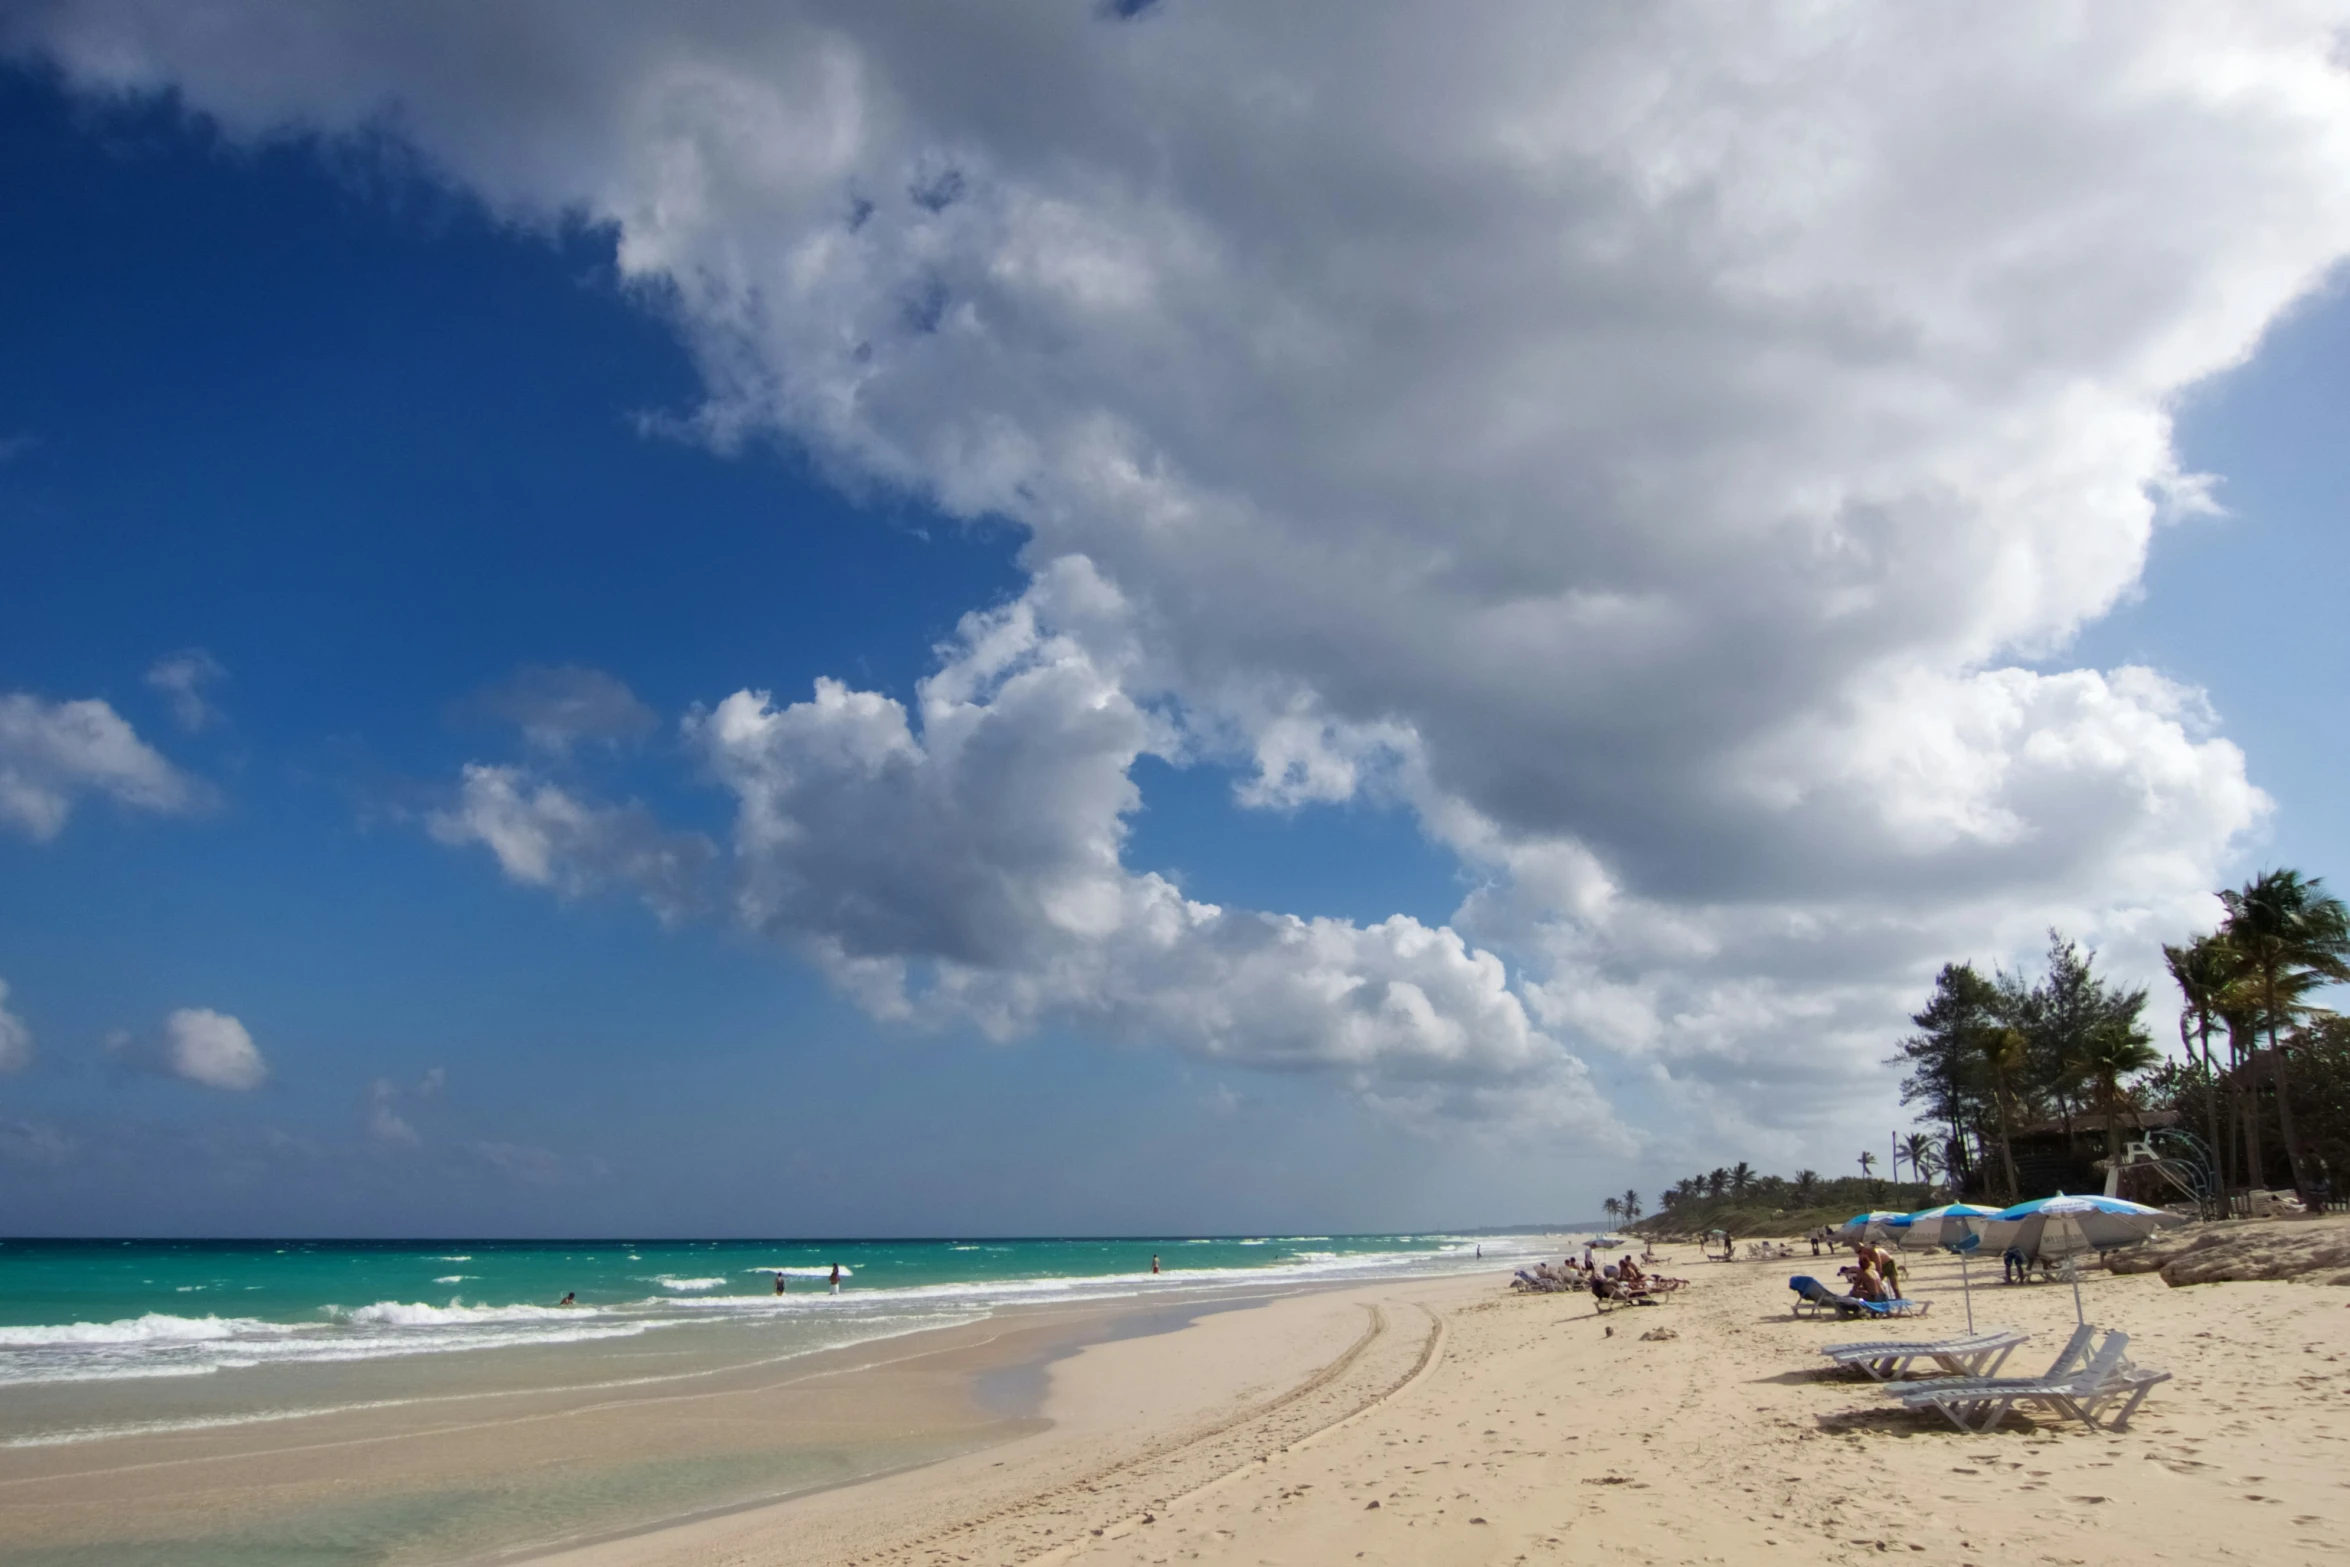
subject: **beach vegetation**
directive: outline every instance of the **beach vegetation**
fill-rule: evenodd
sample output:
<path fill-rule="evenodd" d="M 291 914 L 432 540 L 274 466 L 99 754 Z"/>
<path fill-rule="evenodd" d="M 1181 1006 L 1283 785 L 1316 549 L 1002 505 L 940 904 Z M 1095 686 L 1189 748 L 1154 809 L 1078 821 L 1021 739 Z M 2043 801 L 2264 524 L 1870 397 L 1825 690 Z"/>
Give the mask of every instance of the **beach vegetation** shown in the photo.
<path fill-rule="evenodd" d="M 2288 868 L 2270 870 L 2218 895 L 2224 913 L 2219 928 L 2161 949 L 2181 999 L 2176 1057 L 2159 1051 L 2145 1020 L 2147 989 L 2115 983 L 2097 970 L 2096 954 L 2053 930 L 2038 974 L 1945 963 L 1892 1061 L 1904 1068 L 1901 1099 L 1931 1129 L 1897 1141 L 1891 1171 L 1982 1201 L 2008 1201 L 2096 1184 L 2129 1143 L 2156 1133 L 2208 1171 L 2215 1203 L 2250 1188 L 2290 1185 L 2312 1199 L 2327 1195 L 2350 1152 L 2350 1133 L 2333 1107 L 2350 1098 L 2340 1054 L 2342 1026 L 2316 999 L 2326 986 L 2350 981 L 2350 910 L 2315 878 Z"/>
<path fill-rule="evenodd" d="M 1878 1207 L 1922 1208 L 1933 1199 L 1932 1189 L 1922 1184 L 1890 1182 L 1880 1177 L 1825 1178 L 1814 1170 L 1801 1170 L 1794 1178 L 1752 1171 L 1744 1193 L 1734 1193 L 1726 1186 L 1718 1195 L 1711 1190 L 1710 1172 L 1701 1172 L 1668 1186 L 1657 1213 L 1629 1227 L 1636 1232 L 1660 1238 L 1693 1238 L 1718 1229 L 1735 1237 L 1797 1234 L 1843 1222 L 1857 1212 Z"/>

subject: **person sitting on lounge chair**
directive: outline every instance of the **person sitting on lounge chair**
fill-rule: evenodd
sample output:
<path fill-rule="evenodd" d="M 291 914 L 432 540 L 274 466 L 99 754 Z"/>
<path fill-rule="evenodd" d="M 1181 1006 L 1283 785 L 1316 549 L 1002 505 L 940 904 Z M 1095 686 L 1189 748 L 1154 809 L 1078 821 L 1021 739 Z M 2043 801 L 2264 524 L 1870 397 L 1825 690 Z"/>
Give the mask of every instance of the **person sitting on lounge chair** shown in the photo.
<path fill-rule="evenodd" d="M 1593 1275 L 1590 1287 L 1595 1299 L 1602 1303 L 1627 1303 L 1639 1306 L 1652 1306 L 1657 1303 L 1642 1292 L 1628 1288 L 1622 1281 L 1617 1269 L 1611 1267 Z"/>
<path fill-rule="evenodd" d="M 1872 1265 L 1864 1261 L 1857 1266 L 1839 1269 L 1839 1273 L 1846 1281 L 1846 1292 L 1855 1299 L 1870 1302 L 1879 1302 L 1887 1299 L 1887 1294 Z"/>

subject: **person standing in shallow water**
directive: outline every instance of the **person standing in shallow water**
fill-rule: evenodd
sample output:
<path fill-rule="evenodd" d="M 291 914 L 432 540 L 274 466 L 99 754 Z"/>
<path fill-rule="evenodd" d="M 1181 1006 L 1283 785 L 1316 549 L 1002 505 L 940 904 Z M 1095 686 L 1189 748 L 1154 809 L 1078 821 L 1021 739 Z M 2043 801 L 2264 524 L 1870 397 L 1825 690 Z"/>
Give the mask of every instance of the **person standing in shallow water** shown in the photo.
<path fill-rule="evenodd" d="M 842 1274 L 840 1265 L 836 1262 L 831 1266 L 830 1285 L 830 1294 L 837 1296 L 840 1292 Z"/>
<path fill-rule="evenodd" d="M 1158 1275 L 1161 1271 L 1160 1258 L 1158 1254 L 1153 1254 L 1151 1261 L 1151 1274 Z"/>
<path fill-rule="evenodd" d="M 779 1270 L 775 1273 L 774 1286 L 774 1293 L 779 1296 L 787 1294 L 786 1277 L 783 1271 Z"/>

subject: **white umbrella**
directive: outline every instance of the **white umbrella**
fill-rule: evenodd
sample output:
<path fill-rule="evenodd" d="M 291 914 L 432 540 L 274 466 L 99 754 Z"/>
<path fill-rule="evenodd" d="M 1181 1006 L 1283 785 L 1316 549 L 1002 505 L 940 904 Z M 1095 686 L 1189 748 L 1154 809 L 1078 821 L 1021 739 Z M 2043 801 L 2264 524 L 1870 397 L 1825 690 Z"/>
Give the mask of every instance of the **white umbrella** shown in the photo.
<path fill-rule="evenodd" d="M 1946 1249 L 1957 1252 L 1962 1264 L 1962 1288 L 1969 1334 L 1975 1331 L 1971 1305 L 1971 1279 L 1967 1259 L 1977 1243 L 1977 1226 L 1996 1214 L 1997 1210 L 1963 1203 L 1954 1203 L 1916 1213 L 1897 1231 L 1897 1244 L 1905 1250 Z"/>
<path fill-rule="evenodd" d="M 2185 1222 L 2179 1215 L 2115 1197 L 2061 1195 L 2019 1204 L 1979 1222 L 1983 1249 L 2017 1250 L 2029 1257 L 2064 1259 L 2073 1284 L 2077 1319 L 2085 1321 L 2079 1294 L 2076 1259 L 2085 1253 L 2109 1251 L 2144 1242 L 2159 1228 Z"/>

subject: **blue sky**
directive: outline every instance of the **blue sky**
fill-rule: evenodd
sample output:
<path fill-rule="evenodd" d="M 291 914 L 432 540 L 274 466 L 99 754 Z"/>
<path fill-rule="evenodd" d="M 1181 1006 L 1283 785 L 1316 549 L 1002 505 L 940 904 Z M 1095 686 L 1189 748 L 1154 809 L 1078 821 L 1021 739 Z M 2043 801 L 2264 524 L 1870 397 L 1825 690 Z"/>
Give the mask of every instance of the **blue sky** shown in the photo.
<path fill-rule="evenodd" d="M 0 1006 L 30 1046 L 0 1083 L 0 1231 L 143 1233 L 886 1233 L 1388 1229 L 1557 1219 L 1719 1161 L 1840 1169 L 1902 1119 L 1879 1061 L 1940 958 L 2023 961 L 2055 921 L 2140 975 L 2218 883 L 2270 863 L 2350 867 L 2333 799 L 2344 759 L 2329 700 L 2350 649 L 2321 589 L 2342 573 L 2350 307 L 2323 280 L 2350 243 L 2322 224 L 2248 254 L 2234 233 L 2178 240 L 2186 282 L 2259 278 L 2267 303 L 2207 321 L 2197 287 L 2155 288 L 2092 346 L 2008 323 L 2006 380 L 1926 351 L 1913 384 L 1996 384 L 2001 418 L 1888 436 L 1930 486 L 1843 431 L 1888 392 L 1848 364 L 1814 368 L 1820 427 L 1716 395 L 1723 368 L 1667 328 L 1572 429 L 1463 465 L 1447 407 L 1363 373 L 1381 355 L 1455 389 L 1529 375 L 1563 408 L 1640 312 L 1567 303 L 1577 279 L 1513 280 L 1521 320 L 1578 320 L 1535 374 L 1501 333 L 1451 319 L 1442 349 L 1274 263 L 1174 277 L 1181 257 L 1418 243 L 1410 153 L 1394 155 L 1393 211 L 1302 210 L 1277 188 L 1358 158 L 1342 108 L 1255 191 L 1191 120 L 1145 126 L 1197 158 L 1149 202 L 1068 217 L 1101 190 L 1032 146 L 1102 133 L 1099 102 L 1041 128 L 928 87 L 919 47 L 839 22 L 899 116 L 834 182 L 831 218 L 791 191 L 645 205 L 631 146 L 588 152 L 598 133 L 498 94 L 486 115 L 397 49 L 365 93 L 296 50 L 226 68 L 155 13 L 130 82 L 88 32 L 0 41 L 0 311 L 0 693 L 32 727 L 101 701 L 182 793 L 165 804 L 100 771 L 43 773 L 71 811 L 56 831 L 0 830 Z M 1804 454 L 1787 492 L 1873 495 L 1841 523 L 1885 612 L 1837 622 L 1805 572 L 1742 556 L 1683 474 L 1753 448 Z M 633 695 L 615 729 L 534 741 L 510 720 L 535 670 Z M 267 1067 L 250 1088 L 191 1063 L 185 1008 L 232 1016 Z M 2221 512 L 2160 521 L 2140 567 L 2138 500 L 2176 471 L 2212 474 Z M 1074 16 L 1072 49 L 1162 28 L 1171 47 L 1097 61 L 1104 75 L 1172 69 L 1175 19 Z M 1271 342 L 1310 309 L 1318 369 L 1259 409 Z M 2012 430 L 2068 374 L 2105 400 L 2041 444 Z M 876 247 L 811 304 L 790 293 L 825 235 Z M 1486 267 L 1515 222 L 1460 211 L 1461 243 L 1413 265 Z M 838 760 L 891 732 L 857 692 L 918 713 L 887 774 Z M 1117 224 L 1147 239 L 1153 306 L 1125 309 Z M 2127 228 L 2057 258 L 2092 281 L 2133 253 Z M 1703 634 L 1642 630 L 1652 604 L 1682 604 Z M 1878 279 L 1888 312 L 1946 309 Z M 828 309 L 865 335 L 829 362 Z M 660 40 L 611 43 L 618 81 Z M 712 280 L 744 265 L 758 311 Z M 2019 225 L 2064 190 L 2020 192 Z M 1027 249 L 1014 219 L 1059 213 Z M 2186 337 L 2155 372 L 2132 354 Z"/>

